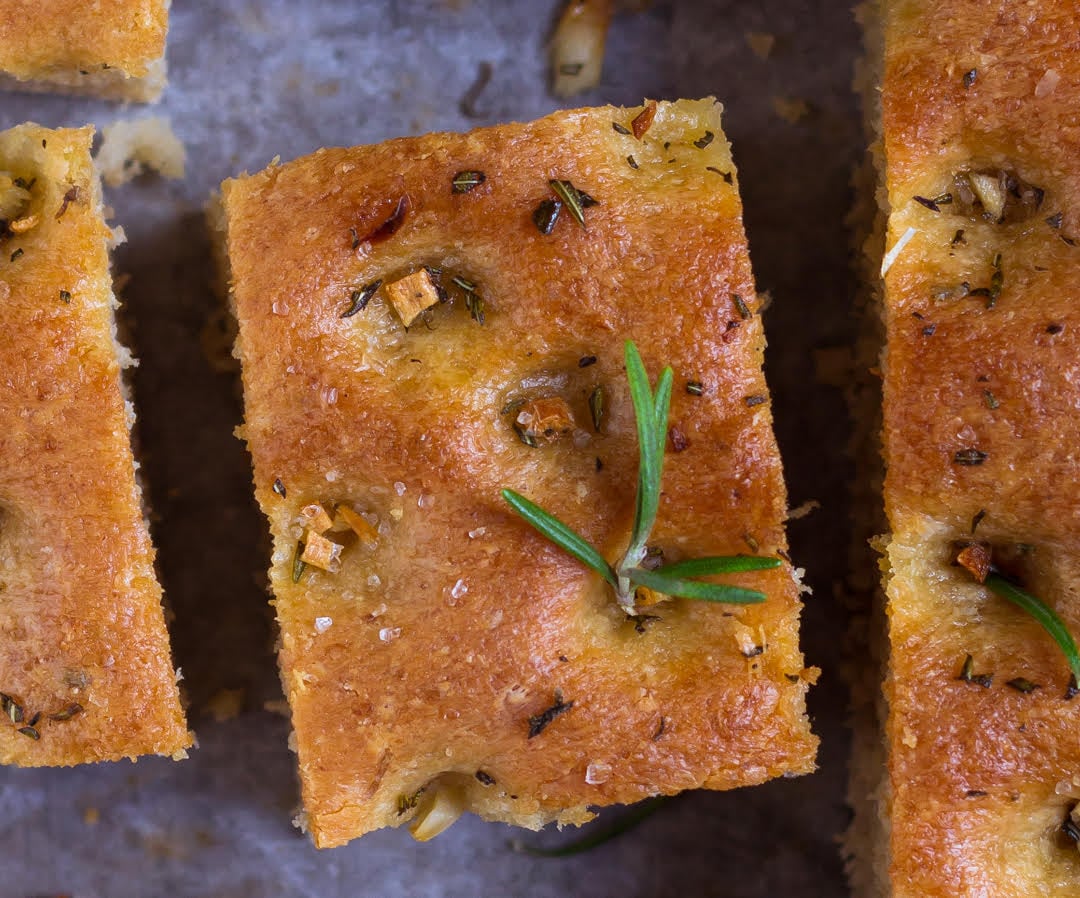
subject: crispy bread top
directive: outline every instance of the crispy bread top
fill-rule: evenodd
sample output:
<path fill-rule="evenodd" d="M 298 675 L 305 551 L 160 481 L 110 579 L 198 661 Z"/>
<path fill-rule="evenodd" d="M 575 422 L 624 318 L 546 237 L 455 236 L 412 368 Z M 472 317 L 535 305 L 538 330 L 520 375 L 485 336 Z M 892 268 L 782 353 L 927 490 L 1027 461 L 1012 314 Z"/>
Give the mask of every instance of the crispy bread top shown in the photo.
<path fill-rule="evenodd" d="M 0 683 L 5 715 L 0 721 L 0 762 L 24 765 L 66 765 L 154 753 L 175 755 L 191 744 L 180 705 L 153 563 L 154 553 L 143 516 L 129 436 L 131 414 L 122 392 L 121 367 L 131 358 L 113 341 L 114 300 L 107 261 L 112 234 L 102 218 L 100 190 L 90 156 L 92 128 L 54 131 L 28 124 L 0 134 L 0 171 L 29 186 L 30 203 L 17 220 L 7 222 L 0 244 L 0 302 L 5 316 L 0 338 L 0 574 Z M 18 732 L 40 713 L 32 734 Z"/>
<path fill-rule="evenodd" d="M 1080 796 L 1080 701 L 1065 699 L 1070 674 L 1060 650 L 1035 622 L 949 564 L 953 540 L 979 538 L 1013 560 L 1027 587 L 1054 607 L 1080 634 L 1080 465 L 1075 448 L 1080 444 L 1080 316 L 1075 299 L 1080 281 L 1080 13 L 1072 2 L 903 2 L 884 3 L 886 50 L 882 100 L 891 247 L 912 228 L 914 235 L 887 273 L 885 392 L 886 503 L 891 523 L 891 744 L 893 881 L 896 896 L 1076 894 L 1080 884 L 1080 856 L 1059 837 L 1066 811 Z M 987 201 L 973 206 L 963 195 L 972 178 L 986 178 Z M 970 653 L 975 675 L 993 674 L 990 687 L 957 679 Z M 1029 695 L 1005 684 L 1024 678 L 1040 687 Z"/>
<path fill-rule="evenodd" d="M 498 491 L 512 486 L 556 513 L 613 558 L 626 546 L 634 505 L 637 443 L 622 358 L 625 339 L 636 340 L 652 378 L 669 362 L 677 375 L 660 513 L 653 541 L 668 557 L 783 550 L 786 501 L 761 366 L 764 341 L 730 156 L 714 101 L 662 103 L 641 141 L 626 132 L 640 109 L 579 110 L 462 135 L 438 134 L 352 149 L 328 149 L 222 186 L 246 403 L 244 433 L 253 456 L 256 492 L 274 535 L 272 582 L 282 634 L 280 660 L 296 733 L 304 800 L 316 843 L 324 847 L 409 818 L 408 800 L 434 780 L 453 780 L 478 814 L 529 826 L 589 819 L 586 808 L 696 787 L 727 788 L 812 769 L 815 746 L 803 712 L 807 678 L 797 643 L 799 588 L 789 567 L 739 578 L 769 593 L 766 604 L 744 607 L 677 601 L 646 609 L 656 620 L 628 621 L 604 583 L 509 512 Z M 294 583 L 299 513 L 312 502 L 345 504 L 367 515 L 380 534 L 375 548 L 347 543 L 337 574 L 307 567 Z M 368 284 L 393 282 L 425 265 L 438 268 L 449 297 L 405 329 L 382 288 L 357 313 L 344 317 Z M 530 448 L 512 427 L 522 400 L 554 396 L 569 404 L 574 432 Z M 553 179 L 566 179 L 595 199 L 580 227 L 565 206 L 548 236 L 533 221 Z M 455 276 L 469 281 L 485 305 L 482 325 L 471 314 Z M 461 171 L 482 171 L 484 183 L 456 194 L 451 180 Z M 559 704 L 574 703 L 530 739 L 530 722 Z M 598 385 L 606 399 L 598 433 L 587 402 Z M 687 393 L 687 380 L 702 381 L 703 396 Z"/>

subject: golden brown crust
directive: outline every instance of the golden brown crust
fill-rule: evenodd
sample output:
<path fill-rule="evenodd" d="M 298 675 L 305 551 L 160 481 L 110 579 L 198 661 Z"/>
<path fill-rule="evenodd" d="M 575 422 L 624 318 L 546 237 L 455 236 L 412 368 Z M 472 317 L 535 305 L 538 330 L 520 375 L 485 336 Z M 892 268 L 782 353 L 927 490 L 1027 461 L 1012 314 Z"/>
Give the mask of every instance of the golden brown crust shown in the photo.
<path fill-rule="evenodd" d="M 169 0 L 97 0 L 93 4 L 80 0 L 6 0 L 0 7 L 0 86 L 23 90 L 54 90 L 72 93 L 86 93 L 112 98 L 144 101 L 157 99 L 164 84 L 164 60 Z"/>
<path fill-rule="evenodd" d="M 396 803 L 440 775 L 456 777 L 476 813 L 529 826 L 588 820 L 587 808 L 695 787 L 728 788 L 813 769 L 815 746 L 803 712 L 807 678 L 797 644 L 798 586 L 789 568 L 743 577 L 769 593 L 767 604 L 740 608 L 680 602 L 653 609 L 662 619 L 635 631 L 602 583 L 515 517 L 499 497 L 501 487 L 515 487 L 558 513 L 613 557 L 625 545 L 632 509 L 637 447 L 622 361 L 624 339 L 636 339 L 652 377 L 668 362 L 677 372 L 671 420 L 690 441 L 683 452 L 668 451 L 656 542 L 674 556 L 746 552 L 748 538 L 767 553 L 784 549 L 785 496 L 760 364 L 764 340 L 758 315 L 743 320 L 732 294 L 758 309 L 729 157 L 715 102 L 663 104 L 644 142 L 614 131 L 612 122 L 628 125 L 637 111 L 609 108 L 562 113 L 533 123 L 330 150 L 223 185 L 246 402 L 245 436 L 254 459 L 256 491 L 276 539 L 271 579 L 283 635 L 280 660 L 296 731 L 305 805 L 317 845 L 336 845 L 372 829 L 403 822 Z M 340 573 L 306 572 L 299 586 L 291 582 L 298 510 L 312 501 L 346 502 L 377 516 L 383 535 L 374 551 L 347 546 Z M 400 277 L 424 263 L 472 279 L 486 304 L 483 326 L 471 319 L 459 296 L 407 331 L 379 293 L 363 311 L 344 319 L 352 291 L 377 279 Z M 507 400 L 554 392 L 568 401 L 579 431 L 532 449 L 517 438 Z M 565 210 L 550 236 L 541 235 L 531 217 L 553 177 L 567 179 L 599 200 L 581 229 Z M 557 689 L 574 706 L 531 740 L 529 719 L 553 705 Z M 602 434 L 593 433 L 586 399 L 599 383 L 607 396 Z M 482 170 L 487 181 L 466 194 L 451 193 L 451 178 L 469 168 Z M 396 234 L 377 239 L 404 196 L 408 211 Z M 700 398 L 683 389 L 691 378 L 706 385 Z M 747 642 L 767 649 L 751 659 L 741 653 Z M 709 129 L 716 135 L 710 147 L 695 147 Z"/>
<path fill-rule="evenodd" d="M 143 517 L 130 446 L 128 412 L 121 389 L 121 364 L 113 338 L 113 303 L 107 247 L 112 235 L 101 216 L 99 187 L 90 156 L 91 129 L 55 131 L 28 124 L 0 134 L 0 168 L 32 184 L 29 214 L 38 220 L 28 231 L 0 239 L 0 297 L 5 315 L 0 341 L 4 388 L 0 393 L 0 666 L 0 690 L 23 710 L 21 722 L 0 721 L 0 764 L 67 765 L 153 753 L 176 755 L 191 744 L 180 705 L 153 565 L 154 553 Z M 17 730 L 40 712 L 36 739 Z"/>
<path fill-rule="evenodd" d="M 1029 545 L 1026 582 L 1080 633 L 1080 604 L 1072 586 L 1080 573 L 1077 385 L 1080 381 L 1080 316 L 1074 303 L 1080 280 L 1080 134 L 1073 125 L 1080 92 L 1080 16 L 1074 3 L 887 1 L 883 116 L 890 210 L 889 246 L 911 227 L 916 233 L 887 273 L 885 388 L 886 505 L 893 533 L 889 549 L 892 668 L 887 690 L 891 708 L 892 875 L 895 896 L 1066 896 L 1080 891 L 1080 855 L 1058 835 L 1068 806 L 1080 797 L 1080 703 L 1065 698 L 1069 672 L 1061 653 L 1039 626 L 949 564 L 950 542 L 968 535 L 979 512 L 978 537 L 999 546 Z M 955 191 L 954 172 L 1003 171 L 1044 191 L 1040 205 L 1002 223 L 960 214 L 955 202 L 919 203 Z M 990 688 L 957 679 L 968 653 L 978 673 L 994 674 Z M 1018 676 L 1041 686 L 1030 695 L 1005 686 Z"/>

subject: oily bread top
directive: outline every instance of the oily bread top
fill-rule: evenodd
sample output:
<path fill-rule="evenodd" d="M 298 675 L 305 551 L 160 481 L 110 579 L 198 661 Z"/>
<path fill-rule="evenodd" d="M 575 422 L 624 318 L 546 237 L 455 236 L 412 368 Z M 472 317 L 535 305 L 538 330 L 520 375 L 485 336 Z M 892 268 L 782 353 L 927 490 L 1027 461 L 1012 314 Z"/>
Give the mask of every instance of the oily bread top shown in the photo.
<path fill-rule="evenodd" d="M 1080 855 L 1059 834 L 1065 815 L 1080 796 L 1080 701 L 1066 699 L 1069 671 L 1060 650 L 1035 622 L 949 564 L 952 541 L 974 537 L 1019 557 L 1025 583 L 1080 634 L 1080 468 L 1075 449 L 1080 443 L 1080 315 L 1075 302 L 1080 280 L 1080 172 L 1080 11 L 1067 2 L 885 2 L 886 52 L 882 102 L 890 216 L 888 246 L 914 228 L 914 236 L 886 274 L 888 346 L 885 356 L 886 503 L 893 532 L 889 549 L 892 670 L 889 682 L 894 894 L 898 897 L 973 894 L 1075 896 L 1080 883 Z M 999 222 L 957 213 L 955 201 L 934 201 L 953 190 L 957 171 L 1003 171 L 1044 193 L 1027 214 Z M 969 653 L 977 674 L 993 675 L 989 688 L 957 678 Z M 1028 695 L 1006 685 L 1019 677 L 1040 687 Z"/>
<path fill-rule="evenodd" d="M 527 826 L 588 820 L 586 808 L 699 786 L 727 788 L 812 769 L 815 746 L 804 715 L 806 680 L 797 644 L 798 586 L 789 567 L 739 579 L 768 592 L 766 604 L 741 608 L 680 601 L 659 606 L 637 632 L 596 577 L 525 525 L 498 497 L 509 486 L 549 507 L 613 558 L 625 547 L 633 509 L 637 448 L 622 359 L 624 339 L 636 340 L 653 379 L 667 362 L 677 373 L 671 420 L 689 442 L 681 453 L 668 448 L 659 521 L 652 541 L 675 557 L 784 549 L 785 496 L 760 364 L 764 343 L 731 162 L 714 101 L 662 103 L 643 141 L 621 132 L 641 109 L 607 108 L 560 113 L 532 123 L 327 150 L 222 186 L 246 403 L 244 434 L 253 455 L 256 491 L 274 534 L 273 590 L 282 631 L 281 668 L 293 715 L 305 807 L 317 845 L 334 845 L 375 828 L 409 820 L 397 804 L 438 777 L 456 781 L 472 811 Z M 308 570 L 293 584 L 297 512 L 313 501 L 346 502 L 372 515 L 383 532 L 376 549 L 346 548 L 339 573 Z M 425 264 L 471 280 L 486 304 L 484 325 L 470 318 L 460 294 L 406 331 L 379 292 L 363 311 L 343 319 L 355 291 L 379 278 L 391 281 Z M 572 407 L 577 431 L 550 445 L 526 447 L 512 428 L 514 399 L 555 392 Z M 565 209 L 550 235 L 540 234 L 531 214 L 550 195 L 549 178 L 565 178 L 597 200 L 582 229 Z M 530 739 L 530 720 L 556 705 L 556 695 L 574 705 Z M 598 384 L 606 396 L 601 434 L 594 433 L 586 401 Z M 487 180 L 467 193 L 452 193 L 451 179 L 466 170 L 482 171 Z M 393 234 L 384 233 L 405 196 L 408 211 Z M 688 395 L 686 380 L 702 381 L 704 396 Z"/>
<path fill-rule="evenodd" d="M 29 124 L 0 134 L 0 169 L 31 183 L 33 227 L 0 242 L 0 299 L 5 323 L 0 335 L 0 364 L 4 383 L 0 403 L 0 690 L 22 709 L 22 719 L 14 722 L 7 699 L 0 723 L 0 764 L 67 765 L 153 753 L 173 755 L 192 744 L 180 705 L 153 562 L 154 554 L 143 516 L 129 439 L 130 412 L 122 395 L 120 350 L 113 339 L 113 300 L 107 248 L 112 236 L 101 215 L 100 191 L 90 156 L 91 128 L 54 131 Z M 39 713 L 38 740 L 17 731 Z M 64 721 L 49 718 L 71 712 L 75 704 L 83 709 Z"/>

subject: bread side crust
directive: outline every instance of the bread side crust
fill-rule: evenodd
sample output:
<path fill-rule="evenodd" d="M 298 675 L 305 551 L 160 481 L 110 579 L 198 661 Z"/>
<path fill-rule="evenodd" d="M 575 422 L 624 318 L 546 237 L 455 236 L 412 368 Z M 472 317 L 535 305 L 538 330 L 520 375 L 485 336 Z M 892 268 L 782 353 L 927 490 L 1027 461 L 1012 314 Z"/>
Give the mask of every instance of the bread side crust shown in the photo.
<path fill-rule="evenodd" d="M 0 10 L 0 89 L 28 92 L 57 92 L 139 102 L 157 101 L 166 83 L 165 46 L 170 0 L 100 0 L 92 5 L 78 0 L 8 0 Z"/>

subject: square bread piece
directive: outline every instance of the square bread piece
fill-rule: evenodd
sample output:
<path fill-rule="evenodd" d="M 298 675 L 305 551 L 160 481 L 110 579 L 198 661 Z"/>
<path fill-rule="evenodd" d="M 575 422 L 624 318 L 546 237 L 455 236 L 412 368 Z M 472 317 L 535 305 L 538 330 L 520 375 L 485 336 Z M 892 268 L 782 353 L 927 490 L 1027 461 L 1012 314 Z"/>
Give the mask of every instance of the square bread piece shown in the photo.
<path fill-rule="evenodd" d="M 889 773 L 880 809 L 891 831 L 891 868 L 881 865 L 878 894 L 898 898 L 1080 896 L 1080 853 L 1065 824 L 1080 797 L 1080 709 L 1064 654 L 1037 622 L 952 563 L 958 545 L 974 541 L 1080 634 L 1080 309 L 1080 128 L 1080 7 L 1071 2 L 886 0 L 881 9 L 884 46 L 882 121 L 889 217 L 886 246 L 900 247 L 885 274 L 884 432 L 886 509 L 892 531 L 886 554 L 891 660 L 887 684 Z"/>
<path fill-rule="evenodd" d="M 113 295 L 107 251 L 114 237 L 102 216 L 100 188 L 90 155 L 92 129 L 52 130 L 25 124 L 0 134 L 0 300 L 4 313 L 0 358 L 4 386 L 0 396 L 0 679 L 0 763 L 28 766 L 66 765 L 150 754 L 181 756 L 192 740 L 186 727 L 172 665 L 152 547 L 142 509 L 129 435 L 133 414 L 123 390 L 122 369 L 134 361 L 115 340 Z"/>
<path fill-rule="evenodd" d="M 166 83 L 165 52 L 169 0 L 4 0 L 0 5 L 0 87 L 25 91 L 53 91 L 143 102 L 157 100 Z"/>
<path fill-rule="evenodd" d="M 409 822 L 420 794 L 454 794 L 480 816 L 530 827 L 587 821 L 592 807 L 700 787 L 726 789 L 813 770 L 816 744 L 803 711 L 808 680 L 797 640 L 800 586 L 790 565 L 737 578 L 768 593 L 766 603 L 747 607 L 667 600 L 635 621 L 619 610 L 610 587 L 511 513 L 499 490 L 514 487 L 560 516 L 613 559 L 626 548 L 634 504 L 638 444 L 622 357 L 625 339 L 637 341 L 652 379 L 670 362 L 676 377 L 660 516 L 652 541 L 669 558 L 746 552 L 783 553 L 786 500 L 761 364 L 764 339 L 729 150 L 715 100 L 658 104 L 651 127 L 636 140 L 631 125 L 644 109 L 596 108 L 464 134 L 439 134 L 350 149 L 330 149 L 223 184 L 222 203 L 246 404 L 244 434 L 253 457 L 256 493 L 273 533 L 272 587 L 281 631 L 280 666 L 294 724 L 307 822 L 318 846 L 334 846 L 379 827 Z M 551 179 L 566 180 L 587 195 L 581 226 L 566 205 L 553 223 Z M 605 397 L 598 427 L 588 404 L 598 386 Z"/>

